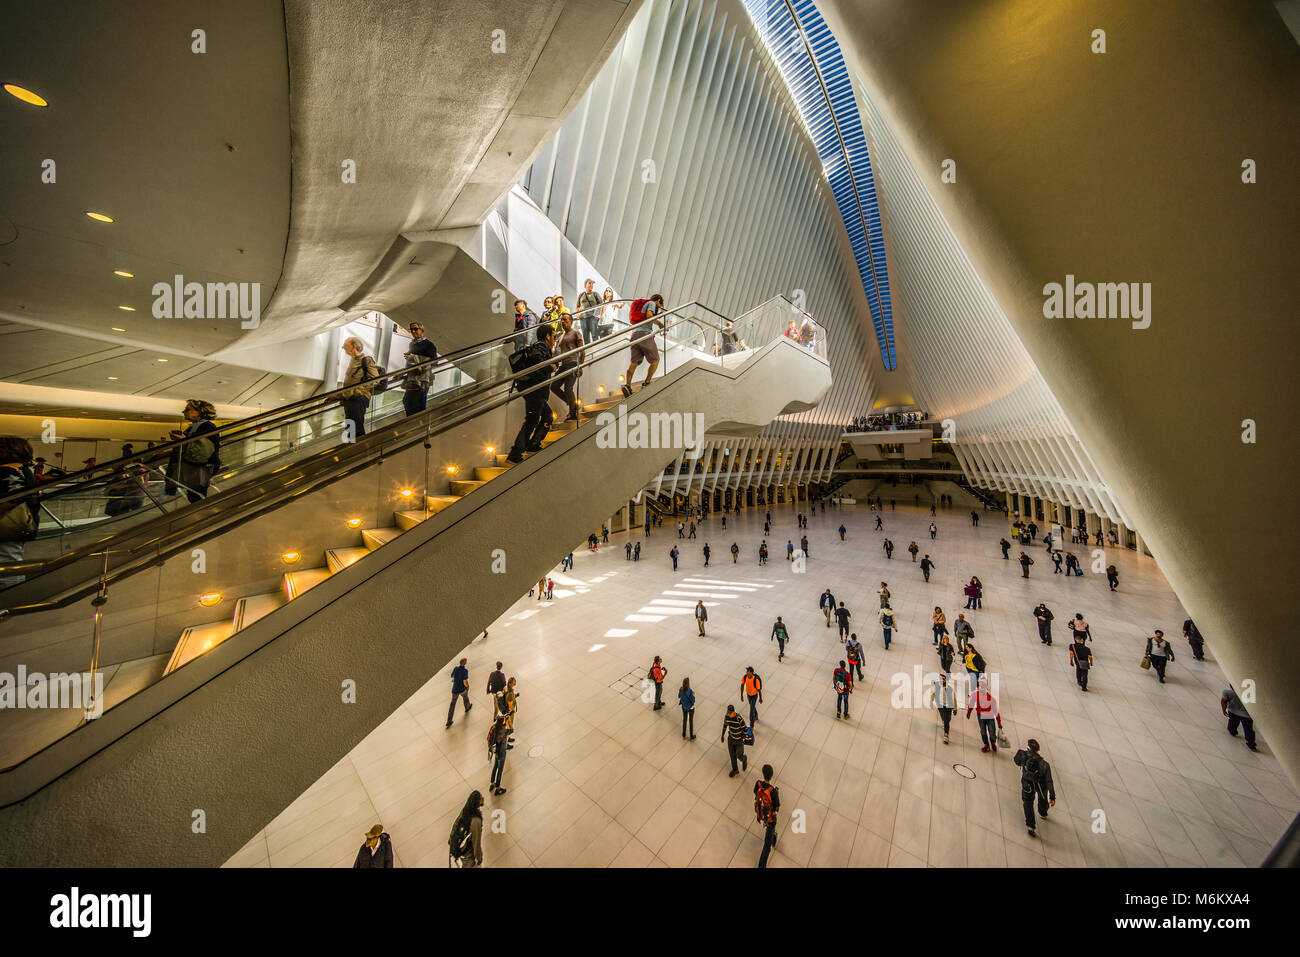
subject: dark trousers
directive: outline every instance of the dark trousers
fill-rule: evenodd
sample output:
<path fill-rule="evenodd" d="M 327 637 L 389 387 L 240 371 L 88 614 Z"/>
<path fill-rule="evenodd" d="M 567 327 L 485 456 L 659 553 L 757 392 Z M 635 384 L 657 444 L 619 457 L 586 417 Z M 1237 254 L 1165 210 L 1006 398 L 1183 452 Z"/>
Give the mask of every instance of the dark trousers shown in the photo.
<path fill-rule="evenodd" d="M 688 733 L 688 724 L 689 726 L 689 735 L 694 738 L 693 722 L 694 708 L 689 709 L 683 709 L 682 716 L 682 734 L 684 738 Z"/>
<path fill-rule="evenodd" d="M 575 371 L 569 374 L 557 379 L 551 383 L 551 391 L 567 406 L 569 416 L 577 416 L 576 390 L 578 375 Z"/>
<path fill-rule="evenodd" d="M 365 434 L 365 415 L 369 402 L 367 397 L 343 398 L 341 402 L 346 420 L 353 422 L 354 430 L 354 435 L 357 439 Z"/>
<path fill-rule="evenodd" d="M 1154 669 L 1157 673 L 1159 680 L 1163 682 L 1165 675 L 1165 671 L 1167 663 L 1167 657 L 1160 655 L 1151 655 L 1150 660 Z"/>
<path fill-rule="evenodd" d="M 519 457 L 524 452 L 538 447 L 553 423 L 554 416 L 548 405 L 548 395 L 545 389 L 539 389 L 524 396 L 525 408 L 525 417 L 509 454 Z"/>
<path fill-rule="evenodd" d="M 756 703 L 758 699 L 758 695 L 747 695 L 749 706 L 749 721 L 751 726 L 756 722 L 758 714 L 757 713 Z"/>
<path fill-rule="evenodd" d="M 784 653 L 785 639 L 777 638 L 777 640 L 779 651 L 779 658 L 784 658 Z"/>
<path fill-rule="evenodd" d="M 769 855 L 771 850 L 775 845 L 777 840 L 776 831 L 776 823 L 774 821 L 765 825 L 764 845 L 759 860 L 758 865 L 759 869 L 766 868 Z"/>
<path fill-rule="evenodd" d="M 469 700 L 468 690 L 460 692 L 453 693 L 450 705 L 447 719 L 447 723 L 451 724 L 454 717 L 456 704 L 458 699 L 463 699 L 464 709 L 466 713 L 472 706 Z"/>
<path fill-rule="evenodd" d="M 1040 641 L 1048 645 L 1051 644 L 1050 624 L 1044 623 L 1040 623 L 1039 628 Z"/>
<path fill-rule="evenodd" d="M 403 396 L 403 407 L 406 415 L 410 416 L 425 411 L 427 404 L 427 390 L 423 388 L 405 389 Z"/>
<path fill-rule="evenodd" d="M 890 644 L 892 631 L 888 628 L 883 628 L 884 645 L 887 650 Z"/>
<path fill-rule="evenodd" d="M 852 676 L 856 669 L 857 680 L 864 680 L 864 678 L 861 667 L 860 660 L 850 659 L 847 663 L 850 676 Z"/>
<path fill-rule="evenodd" d="M 589 344 L 595 342 L 598 338 L 599 313 L 593 311 L 590 315 L 586 314 L 580 317 L 581 331 L 584 344 Z"/>
<path fill-rule="evenodd" d="M 497 747 L 492 768 L 491 776 L 490 780 L 493 787 L 500 787 L 507 754 L 506 745 L 502 744 Z"/>
<path fill-rule="evenodd" d="M 1204 646 L 1203 641 L 1196 641 L 1194 642 L 1189 640 L 1189 644 L 1191 648 L 1195 660 L 1204 660 Z"/>
<path fill-rule="evenodd" d="M 662 708 L 662 682 L 654 681 L 655 689 L 655 694 L 654 709 L 657 710 Z"/>
<path fill-rule="evenodd" d="M 1034 807 L 1035 797 L 1037 797 L 1039 815 L 1045 817 L 1048 813 L 1048 800 L 1045 793 L 1027 782 L 1022 782 L 1022 800 L 1025 816 L 1026 826 L 1032 830 L 1037 826 L 1034 814 Z"/>
<path fill-rule="evenodd" d="M 1241 716 L 1229 713 L 1227 727 L 1229 734 L 1236 736 L 1238 723 L 1242 726 L 1247 746 L 1251 748 L 1256 748 L 1256 741 L 1252 718 L 1248 716 Z"/>
<path fill-rule="evenodd" d="M 923 568 L 924 581 L 928 582 L 930 578 L 930 569 L 926 568 Z"/>
<path fill-rule="evenodd" d="M 1089 668 L 1076 665 L 1076 681 L 1083 690 L 1087 690 L 1088 674 Z"/>
<path fill-rule="evenodd" d="M 945 737 L 950 733 L 950 723 L 954 708 L 939 707 L 938 711 L 942 721 Z"/>
<path fill-rule="evenodd" d="M 738 762 L 744 758 L 744 741 L 732 740 L 729 735 L 727 744 L 732 772 L 739 772 Z"/>

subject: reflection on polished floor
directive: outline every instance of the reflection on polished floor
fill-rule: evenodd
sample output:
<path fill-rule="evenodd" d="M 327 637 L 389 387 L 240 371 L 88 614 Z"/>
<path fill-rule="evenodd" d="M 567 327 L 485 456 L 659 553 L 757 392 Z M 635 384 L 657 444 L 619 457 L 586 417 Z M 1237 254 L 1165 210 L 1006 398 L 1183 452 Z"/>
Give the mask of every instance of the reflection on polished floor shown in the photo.
<path fill-rule="evenodd" d="M 519 681 L 518 739 L 505 767 L 506 794 L 485 803 L 485 866 L 755 866 L 762 845 L 751 794 L 758 767 L 771 763 L 781 792 L 782 833 L 770 866 L 1256 866 L 1300 809 L 1300 800 L 1261 735 L 1258 754 L 1228 735 L 1218 704 L 1223 678 L 1208 634 L 1207 661 L 1196 662 L 1179 634 L 1185 614 L 1151 558 L 1107 549 L 1120 574 L 1120 591 L 1109 593 L 1104 576 L 1090 573 L 1092 549 L 1079 546 L 1085 577 L 1053 576 L 1040 542 L 1028 551 L 1037 561 L 1030 581 L 999 554 L 998 539 L 1009 532 L 1005 514 L 985 512 L 975 529 L 965 508 L 939 510 L 937 540 L 928 540 L 929 510 L 885 507 L 883 533 L 864 505 L 809 516 L 807 574 L 794 574 L 784 544 L 800 537 L 791 506 L 774 507 L 770 565 L 756 565 L 764 510 L 704 521 L 697 541 L 679 541 L 673 528 L 655 529 L 637 564 L 624 560 L 624 532 L 595 554 L 576 547 L 573 573 L 555 574 L 554 601 L 522 598 L 467 649 L 475 709 L 446 729 L 450 664 L 237 853 L 226 866 L 350 866 L 367 828 L 381 822 L 392 836 L 398 866 L 446 866 L 450 823 L 472 789 L 486 790 L 489 768 L 484 739 L 492 709 L 484 688 L 496 659 Z M 936 668 L 929 619 L 936 604 L 953 620 L 965 604 L 959 590 L 972 574 L 985 583 L 984 608 L 970 613 L 978 646 L 1000 682 L 999 703 L 1013 752 L 982 754 L 976 722 L 960 710 L 946 746 L 934 710 L 891 707 L 892 678 Z M 831 674 L 843 648 L 818 611 L 818 597 L 827 586 L 850 610 L 867 654 L 850 721 L 836 721 Z M 1031 736 L 1040 742 L 1056 778 L 1057 804 L 1034 838 L 1026 834 L 1011 754 Z M 749 664 L 763 677 L 765 696 L 747 773 L 733 779 L 719 734 L 726 704 L 741 706 L 740 679 Z M 1095 663 L 1087 695 L 1077 689 L 1062 635 L 1075 611 L 1092 623 Z M 1174 637 L 1175 660 L 1165 686 L 1138 666 L 1147 636 L 1155 627 Z M 643 702 L 640 680 L 657 653 L 668 668 L 662 712 Z M 889 651 L 883 649 L 875 590 L 888 580 L 900 626 Z M 683 740 L 675 690 L 686 675 L 696 692 L 696 741 Z M 1056 613 L 1053 648 L 1040 644 L 1030 610 L 1042 600 Z M 904 549 L 914 539 L 938 566 L 928 585 Z M 780 664 L 769 631 L 779 613 L 792 637 Z M 708 637 L 698 638 L 691 610 L 699 597 L 709 607 Z M 674 574 L 667 552 L 681 546 L 681 568 Z M 796 834 L 789 825 L 797 809 L 807 826 Z M 880 543 L 887 534 L 896 545 L 888 561 Z M 700 551 L 707 540 L 714 552 L 707 570 Z M 731 563 L 731 542 L 740 545 L 740 564 Z M 842 520 L 850 529 L 844 543 L 835 531 Z"/>

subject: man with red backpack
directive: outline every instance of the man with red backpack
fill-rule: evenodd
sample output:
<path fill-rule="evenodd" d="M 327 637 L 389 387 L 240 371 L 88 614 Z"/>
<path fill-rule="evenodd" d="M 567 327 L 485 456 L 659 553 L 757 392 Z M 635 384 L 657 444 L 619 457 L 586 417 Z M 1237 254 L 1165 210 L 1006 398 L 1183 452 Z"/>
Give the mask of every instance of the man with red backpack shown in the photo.
<path fill-rule="evenodd" d="M 629 321 L 633 326 L 642 325 L 640 329 L 632 331 L 630 348 L 630 362 L 622 389 L 624 396 L 629 398 L 632 394 L 632 381 L 637 367 L 643 359 L 648 363 L 646 376 L 643 382 L 643 389 L 649 385 L 660 362 L 660 355 L 654 340 L 654 324 L 664 326 L 663 321 L 652 318 L 665 307 L 662 296 L 657 293 L 646 299 L 637 299 L 632 302 L 629 311 Z"/>
<path fill-rule="evenodd" d="M 658 711 L 664 706 L 662 702 L 662 689 L 667 670 L 662 664 L 660 656 L 655 656 L 646 678 L 654 682 L 655 696 L 653 710 Z"/>
<path fill-rule="evenodd" d="M 755 812 L 757 821 L 764 826 L 765 835 L 763 848 L 758 863 L 760 869 L 766 868 L 770 851 L 777 844 L 777 817 L 780 806 L 778 788 L 772 784 L 774 769 L 769 763 L 762 767 L 763 779 L 755 784 L 754 790 L 755 798 Z"/>

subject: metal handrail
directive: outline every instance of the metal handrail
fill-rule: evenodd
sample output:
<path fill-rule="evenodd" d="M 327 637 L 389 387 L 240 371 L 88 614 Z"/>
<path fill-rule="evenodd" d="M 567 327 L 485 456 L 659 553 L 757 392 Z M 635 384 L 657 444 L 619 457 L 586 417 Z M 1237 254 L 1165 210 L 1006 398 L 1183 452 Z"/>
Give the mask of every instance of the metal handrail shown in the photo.
<path fill-rule="evenodd" d="M 415 416 L 402 421 L 396 433 L 399 443 L 405 435 L 410 440 L 391 448 L 363 440 L 344 444 L 365 449 L 346 464 L 339 461 L 337 448 L 320 451 L 301 463 L 302 468 L 289 476 L 294 479 L 290 493 L 272 492 L 258 511 L 245 514 L 250 503 L 232 499 L 206 507 L 208 515 L 178 531 L 159 528 L 177 514 L 172 512 L 106 540 L 39 562 L 0 566 L 4 574 L 39 567 L 52 571 L 113 547 L 106 543 L 132 535 L 155 548 L 114 572 L 107 580 L 111 584 L 131 575 L 198 541 L 251 519 L 288 498 L 309 492 L 370 465 L 373 458 L 389 455 L 463 423 L 523 395 L 549 387 L 551 383 L 602 360 L 624 346 L 613 341 L 634 331 L 634 327 L 600 339 L 595 347 L 582 346 L 551 356 L 545 361 L 488 382 L 476 385 L 476 389 L 456 397 L 463 404 L 474 392 L 487 393 L 532 374 L 544 366 L 555 366 L 559 359 L 588 349 L 599 353 L 516 392 L 509 390 L 485 403 L 477 402 L 433 426 Z M 96 583 L 74 587 L 55 599 L 0 610 L 0 619 L 57 609 L 69 605 L 99 587 Z M 707 320 L 680 315 L 672 324 L 662 322 L 685 309 L 697 308 L 721 317 L 719 312 L 695 300 L 652 317 L 663 324 L 665 337 L 669 329 L 687 323 L 707 325 L 720 332 L 724 328 Z M 785 298 L 778 295 L 758 307 Z M 223 519 L 223 512 L 235 513 Z M 172 542 L 159 548 L 170 537 Z"/>

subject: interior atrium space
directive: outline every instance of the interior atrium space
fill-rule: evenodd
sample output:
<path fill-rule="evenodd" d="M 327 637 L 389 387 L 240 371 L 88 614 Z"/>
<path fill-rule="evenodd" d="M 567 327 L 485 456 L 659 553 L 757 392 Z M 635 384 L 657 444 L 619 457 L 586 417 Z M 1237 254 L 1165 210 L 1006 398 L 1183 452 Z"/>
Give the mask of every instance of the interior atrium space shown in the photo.
<path fill-rule="evenodd" d="M 247 0 L 116 3 L 9 4 L 0 36 L 0 856 L 11 930 L 181 940 L 274 928 L 274 913 L 350 913 L 414 930 L 432 891 L 486 896 L 464 869 L 510 872 L 493 918 L 552 920 L 555 904 L 664 889 L 654 869 L 677 869 L 691 891 L 764 895 L 773 876 L 707 873 L 794 869 L 780 895 L 839 899 L 845 870 L 890 869 L 879 931 L 906 941 L 952 904 L 975 919 L 984 888 L 998 934 L 1030 918 L 1047 933 L 1242 932 L 1280 923 L 1300 855 L 1300 658 L 1293 651 L 1300 275 L 1300 0 Z M 336 869 L 438 870 L 437 885 L 340 881 Z M 225 924 L 195 905 L 234 896 L 279 904 Z M 583 907 L 583 928 L 627 932 L 621 909 Z M 1046 878 L 1049 868 L 1083 869 L 1077 897 Z M 794 913 L 774 910 L 755 926 L 795 926 Z M 303 937 L 339 941 L 328 918 Z"/>

